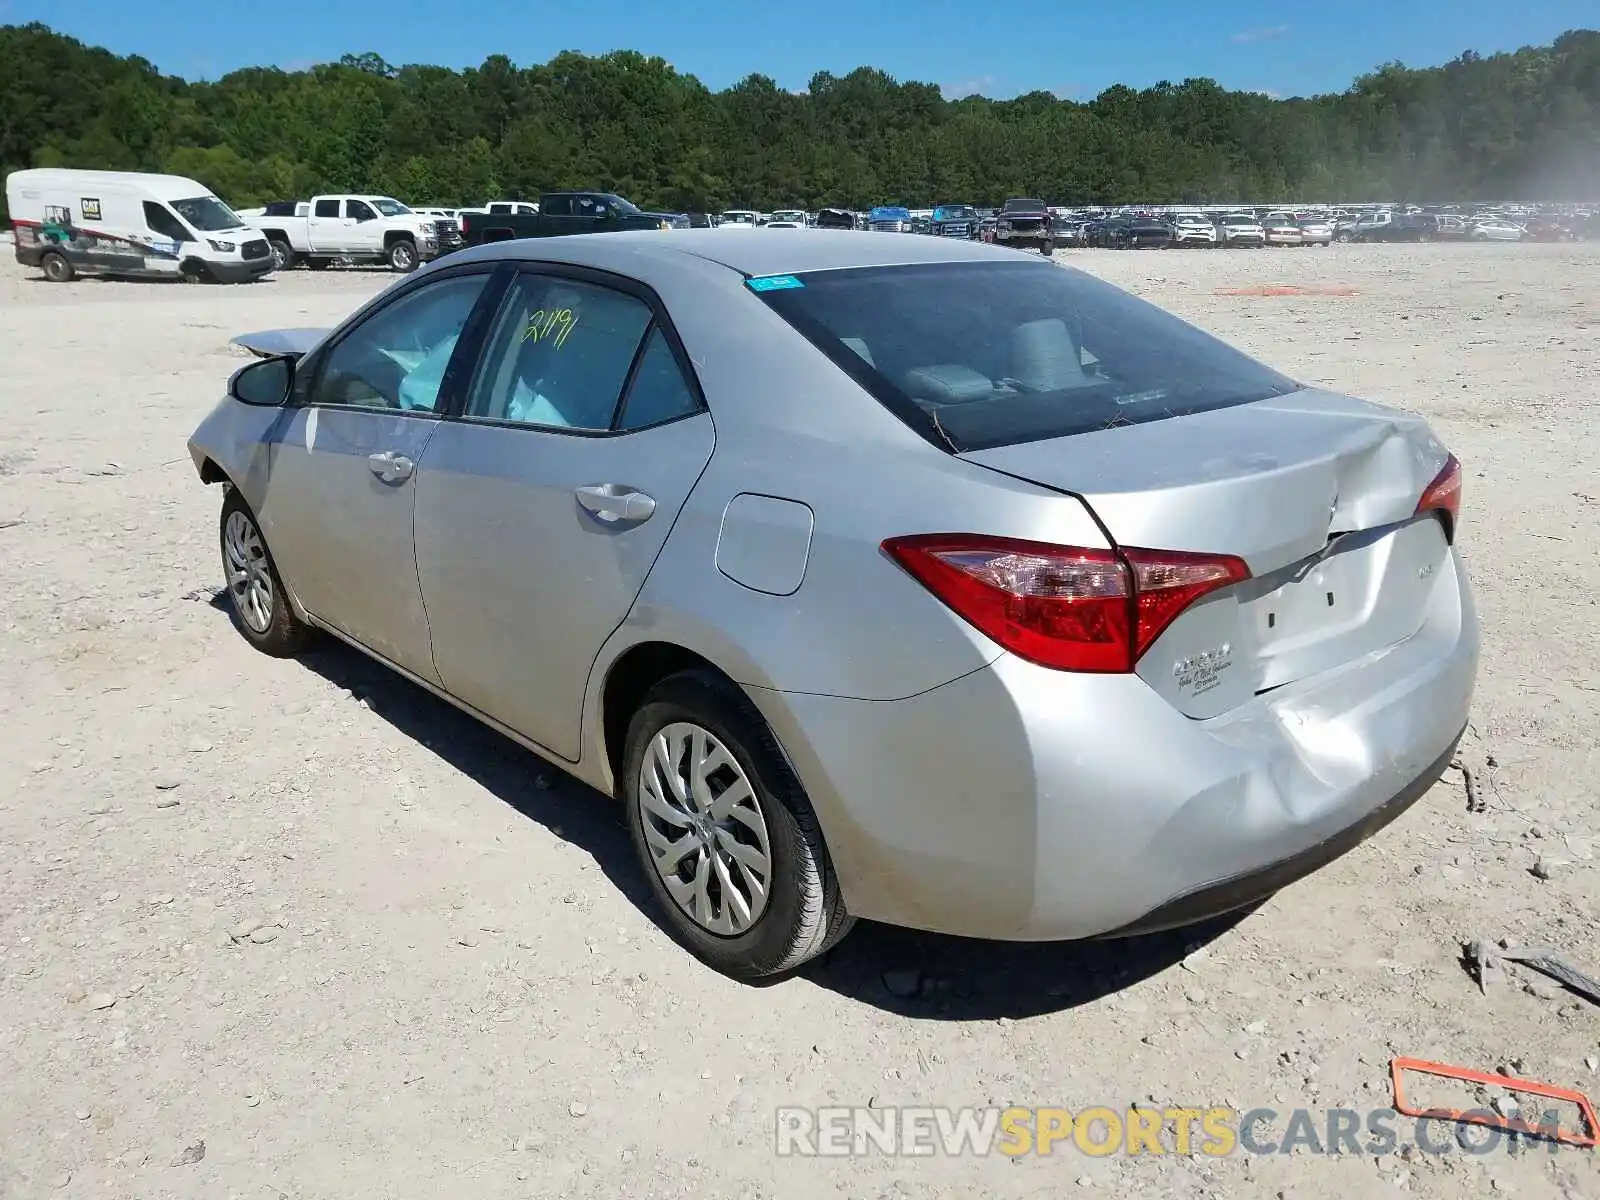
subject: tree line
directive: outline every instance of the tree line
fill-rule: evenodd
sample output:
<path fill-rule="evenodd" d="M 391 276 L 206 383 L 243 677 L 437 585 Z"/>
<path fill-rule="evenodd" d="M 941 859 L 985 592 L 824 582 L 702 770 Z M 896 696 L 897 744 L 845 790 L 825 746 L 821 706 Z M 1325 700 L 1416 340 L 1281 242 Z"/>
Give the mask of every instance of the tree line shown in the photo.
<path fill-rule="evenodd" d="M 798 94 L 757 73 L 720 92 L 643 53 L 558 54 L 545 64 L 519 67 L 500 54 L 464 71 L 425 65 L 394 66 L 371 52 L 298 71 L 256 66 L 201 83 L 163 74 L 145 59 L 92 47 L 37 24 L 0 26 L 0 173 L 34 165 L 160 171 L 193 177 L 239 208 L 324 191 L 376 192 L 419 204 L 470 204 L 573 187 L 613 190 L 645 206 L 692 211 L 950 202 L 995 204 L 1012 195 L 1040 196 L 1055 204 L 1409 201 L 1600 200 L 1600 31 L 1572 30 L 1548 45 L 1485 56 L 1469 52 L 1438 68 L 1383 64 L 1339 94 L 1280 99 L 1195 78 L 1136 90 L 1118 84 L 1082 104 L 1039 91 L 1007 100 L 944 98 L 936 84 L 903 82 L 866 66 L 841 76 L 819 71 Z"/>

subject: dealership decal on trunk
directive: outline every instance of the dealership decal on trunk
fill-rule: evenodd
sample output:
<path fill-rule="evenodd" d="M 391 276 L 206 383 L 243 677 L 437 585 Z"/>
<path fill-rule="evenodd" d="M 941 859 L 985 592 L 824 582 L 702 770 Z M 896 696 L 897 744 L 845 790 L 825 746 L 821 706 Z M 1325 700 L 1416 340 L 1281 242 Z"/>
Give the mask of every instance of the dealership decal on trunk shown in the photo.
<path fill-rule="evenodd" d="M 1179 687 L 1191 691 L 1191 695 L 1199 695 L 1211 690 L 1220 684 L 1223 672 L 1232 665 L 1232 645 L 1228 641 L 1223 644 L 1180 659 L 1173 664 L 1173 676 Z"/>

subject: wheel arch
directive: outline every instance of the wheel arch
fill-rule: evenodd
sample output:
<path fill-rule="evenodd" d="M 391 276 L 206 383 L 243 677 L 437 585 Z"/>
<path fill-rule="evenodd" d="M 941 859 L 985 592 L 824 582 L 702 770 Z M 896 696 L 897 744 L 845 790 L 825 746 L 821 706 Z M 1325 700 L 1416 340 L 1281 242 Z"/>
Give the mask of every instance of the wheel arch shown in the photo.
<path fill-rule="evenodd" d="M 735 687 L 740 686 L 728 673 L 702 654 L 673 642 L 652 640 L 640 642 L 626 648 L 606 667 L 599 687 L 598 710 L 593 736 L 595 752 L 593 768 L 603 781 L 602 791 L 617 796 L 629 724 L 648 691 L 663 679 L 686 671 L 701 670 L 716 674 Z"/>

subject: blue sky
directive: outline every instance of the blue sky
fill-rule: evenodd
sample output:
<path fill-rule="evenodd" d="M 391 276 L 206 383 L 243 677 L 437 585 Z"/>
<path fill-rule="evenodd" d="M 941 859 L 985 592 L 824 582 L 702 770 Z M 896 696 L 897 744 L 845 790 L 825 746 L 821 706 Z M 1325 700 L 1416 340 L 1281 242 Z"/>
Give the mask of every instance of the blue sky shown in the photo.
<path fill-rule="evenodd" d="M 878 66 L 900 79 L 938 83 L 953 97 L 974 92 L 999 98 L 1039 89 L 1086 101 L 1113 82 L 1139 86 L 1206 75 L 1231 88 L 1290 95 L 1343 90 L 1355 76 L 1389 59 L 1415 66 L 1437 65 L 1470 48 L 1484 54 L 1547 42 L 1566 29 L 1600 25 L 1596 0 L 1453 0 L 1449 3 L 1367 0 L 1243 2 L 1236 0 L 1099 0 L 1005 5 L 993 21 L 990 6 L 971 0 L 849 3 L 827 0 L 752 3 L 733 0 L 590 0 L 585 4 L 519 0 L 471 0 L 459 6 L 434 0 L 384 0 L 373 4 L 306 0 L 178 5 L 127 4 L 124 0 L 0 0 L 0 23 L 42 22 L 86 42 L 146 57 L 165 72 L 208 79 L 242 66 L 271 64 L 291 68 L 371 49 L 394 63 L 425 62 L 457 67 L 476 65 L 490 53 L 504 53 L 519 65 L 544 61 L 563 48 L 595 53 L 628 48 L 659 56 L 718 89 L 756 71 L 798 91 L 819 68 L 842 74 L 860 65 Z M 1028 22 L 1038 22 L 1042 37 L 1024 32 Z"/>

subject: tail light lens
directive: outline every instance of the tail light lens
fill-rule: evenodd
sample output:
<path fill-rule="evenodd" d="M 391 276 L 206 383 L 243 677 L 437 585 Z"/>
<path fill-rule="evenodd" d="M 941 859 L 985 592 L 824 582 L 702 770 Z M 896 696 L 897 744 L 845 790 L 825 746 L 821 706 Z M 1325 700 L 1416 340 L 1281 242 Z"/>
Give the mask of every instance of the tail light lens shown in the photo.
<path fill-rule="evenodd" d="M 1430 512 L 1442 512 L 1447 514 L 1446 531 L 1453 537 L 1454 528 L 1459 516 L 1462 488 L 1462 468 L 1456 457 L 1451 453 L 1443 467 L 1424 491 L 1416 509 L 1418 515 Z"/>
<path fill-rule="evenodd" d="M 942 533 L 892 538 L 882 548 L 947 606 L 1005 649 L 1036 664 L 1062 670 L 1103 673 L 1127 672 L 1180 613 L 1204 595 L 1249 577 L 1248 567 L 1238 558 L 1125 548 L 1119 551 L 1059 546 L 1015 539 Z"/>

